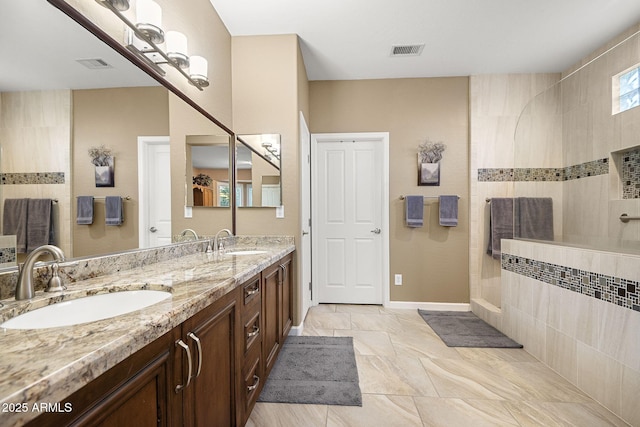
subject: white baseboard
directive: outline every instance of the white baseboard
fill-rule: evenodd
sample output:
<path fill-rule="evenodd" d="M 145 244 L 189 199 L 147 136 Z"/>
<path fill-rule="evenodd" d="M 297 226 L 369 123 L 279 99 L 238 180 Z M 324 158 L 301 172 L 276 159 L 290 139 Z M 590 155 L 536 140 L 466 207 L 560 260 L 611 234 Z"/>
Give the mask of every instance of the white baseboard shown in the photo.
<path fill-rule="evenodd" d="M 301 324 L 296 326 L 292 326 L 288 335 L 293 336 L 301 336 L 303 332 L 304 327 L 302 323 Z"/>
<path fill-rule="evenodd" d="M 458 311 L 462 312 L 471 311 L 471 307 L 469 303 L 447 303 L 425 302 L 415 302 L 393 301 L 389 301 L 385 306 L 385 308 L 394 309 L 419 309 L 437 311 Z"/>

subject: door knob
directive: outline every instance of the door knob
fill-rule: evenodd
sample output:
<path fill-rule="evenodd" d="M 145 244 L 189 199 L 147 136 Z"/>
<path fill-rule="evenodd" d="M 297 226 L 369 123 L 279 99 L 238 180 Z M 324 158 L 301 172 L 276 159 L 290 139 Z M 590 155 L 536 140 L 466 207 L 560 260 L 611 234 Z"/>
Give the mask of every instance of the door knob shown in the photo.
<path fill-rule="evenodd" d="M 157 232 L 157 228 L 156 227 L 152 227 L 148 230 L 153 233 Z"/>
<path fill-rule="evenodd" d="M 302 233 L 303 237 L 305 235 L 309 235 L 309 232 L 308 231 L 304 231 L 303 229 Z"/>
<path fill-rule="evenodd" d="M 381 229 L 380 228 L 376 228 L 373 230 L 370 231 L 375 234 L 379 234 L 381 233 Z"/>

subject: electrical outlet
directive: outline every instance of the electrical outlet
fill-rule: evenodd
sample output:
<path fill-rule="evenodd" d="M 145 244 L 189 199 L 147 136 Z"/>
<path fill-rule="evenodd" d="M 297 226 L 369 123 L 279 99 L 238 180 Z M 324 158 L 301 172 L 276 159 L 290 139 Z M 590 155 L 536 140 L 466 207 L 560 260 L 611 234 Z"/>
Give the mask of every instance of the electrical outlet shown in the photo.
<path fill-rule="evenodd" d="M 395 278 L 394 276 L 395 281 L 395 285 L 402 285 L 402 274 L 395 274 Z"/>
<path fill-rule="evenodd" d="M 192 218 L 192 207 L 185 206 L 184 215 L 185 218 Z"/>

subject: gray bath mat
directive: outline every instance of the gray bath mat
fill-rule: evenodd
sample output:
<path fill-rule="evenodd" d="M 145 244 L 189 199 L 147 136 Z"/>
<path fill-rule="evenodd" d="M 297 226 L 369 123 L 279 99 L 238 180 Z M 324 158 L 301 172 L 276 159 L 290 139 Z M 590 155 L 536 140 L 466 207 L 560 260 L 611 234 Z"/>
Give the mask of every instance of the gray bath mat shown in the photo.
<path fill-rule="evenodd" d="M 353 406 L 362 406 L 362 401 L 352 337 L 331 337 L 289 336 L 285 342 L 258 400 L 260 402 L 296 403 Z"/>
<path fill-rule="evenodd" d="M 420 310 L 419 308 L 418 312 L 430 327 L 434 330 L 447 346 L 452 347 L 475 347 L 498 348 L 522 348 L 523 346 L 514 341 L 470 312 L 432 311 Z"/>

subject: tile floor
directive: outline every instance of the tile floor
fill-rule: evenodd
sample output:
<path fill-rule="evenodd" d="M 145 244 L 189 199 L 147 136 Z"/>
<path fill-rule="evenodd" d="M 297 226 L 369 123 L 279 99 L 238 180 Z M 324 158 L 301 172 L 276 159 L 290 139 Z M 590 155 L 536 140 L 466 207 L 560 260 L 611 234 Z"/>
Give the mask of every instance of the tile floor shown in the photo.
<path fill-rule="evenodd" d="M 363 401 L 362 407 L 257 403 L 246 426 L 259 427 L 365 426 L 369 427 L 416 426 L 476 427 L 485 426 L 572 426 L 587 427 L 628 425 L 521 349 L 448 348 L 414 310 L 391 310 L 379 306 L 321 305 L 311 309 L 304 323 L 304 335 L 353 336 Z"/>

